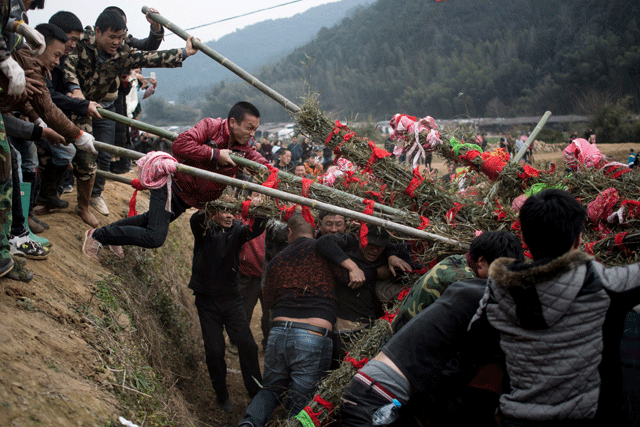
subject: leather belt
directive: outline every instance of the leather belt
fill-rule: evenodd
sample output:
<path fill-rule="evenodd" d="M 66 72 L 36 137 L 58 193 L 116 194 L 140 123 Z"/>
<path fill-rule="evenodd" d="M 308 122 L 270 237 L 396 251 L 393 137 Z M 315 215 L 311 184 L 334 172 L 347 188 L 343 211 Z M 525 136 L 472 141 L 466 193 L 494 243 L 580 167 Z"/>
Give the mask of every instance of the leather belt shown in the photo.
<path fill-rule="evenodd" d="M 271 323 L 271 327 L 281 327 L 286 328 L 301 329 L 309 331 L 314 333 L 319 334 L 324 337 L 328 336 L 332 333 L 329 329 L 309 324 L 297 322 L 289 321 L 275 321 Z"/>

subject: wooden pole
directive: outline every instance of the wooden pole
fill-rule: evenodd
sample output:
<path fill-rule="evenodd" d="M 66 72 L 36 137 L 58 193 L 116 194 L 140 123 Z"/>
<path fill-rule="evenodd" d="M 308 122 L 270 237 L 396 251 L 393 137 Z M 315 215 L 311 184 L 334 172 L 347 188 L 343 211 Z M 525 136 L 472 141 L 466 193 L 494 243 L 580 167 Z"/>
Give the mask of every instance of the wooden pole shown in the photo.
<path fill-rule="evenodd" d="M 176 134 L 155 126 L 129 118 L 105 109 L 98 108 L 99 113 L 104 117 L 112 120 L 162 137 L 169 141 L 174 141 L 177 136 Z M 414 215 L 418 224 L 420 221 L 419 215 L 414 213 L 401 211 L 395 208 L 380 203 L 374 202 L 374 209 L 389 215 Z M 230 155 L 236 164 L 254 170 L 267 170 L 266 166 L 242 157 Z M 331 188 L 331 190 L 341 197 L 346 198 L 357 203 L 363 203 L 364 199 L 350 193 L 345 192 L 341 190 Z M 297 183 L 302 184 L 302 178 L 283 171 L 279 171 L 278 176 L 282 178 L 287 178 Z M 330 188 L 321 184 L 314 183 L 309 186 L 313 189 L 326 190 Z"/>
<path fill-rule="evenodd" d="M 96 172 L 96 176 L 100 176 L 110 180 L 120 182 L 126 184 L 131 185 L 132 179 L 126 177 L 121 175 L 119 175 L 104 171 L 98 169 Z"/>
<path fill-rule="evenodd" d="M 467 245 L 458 241 L 390 221 L 332 205 L 304 197 L 288 193 L 245 181 L 181 164 L 177 164 L 177 172 L 250 191 L 255 191 L 271 197 L 326 211 L 335 214 L 355 219 L 415 238 L 433 240 L 467 249 Z M 120 156 L 136 160 L 144 156 L 143 154 L 123 148 L 96 141 L 94 145 L 96 149 Z"/>
<path fill-rule="evenodd" d="M 527 150 L 533 142 L 548 120 L 552 114 L 550 111 L 546 111 L 545 113 L 528 138 L 517 154 L 514 157 L 510 162 L 516 163 L 520 161 L 525 154 Z"/>
<path fill-rule="evenodd" d="M 259 80 L 231 61 L 200 41 L 195 38 L 192 41 L 193 46 L 225 67 L 262 92 L 279 103 L 287 110 L 294 113 L 300 111 L 300 107 Z M 191 35 L 171 22 L 160 14 L 150 12 L 149 6 L 143 6 L 142 13 L 147 14 L 153 20 L 159 23 L 186 41 Z"/>
<path fill-rule="evenodd" d="M 546 111 L 528 138 L 523 146 L 515 156 L 511 159 L 511 163 L 518 163 L 522 158 L 526 152 L 529 147 L 542 129 L 552 114 L 550 111 Z M 497 181 L 492 187 L 485 198 L 484 197 L 484 202 L 487 203 L 493 198 L 498 187 Z"/>

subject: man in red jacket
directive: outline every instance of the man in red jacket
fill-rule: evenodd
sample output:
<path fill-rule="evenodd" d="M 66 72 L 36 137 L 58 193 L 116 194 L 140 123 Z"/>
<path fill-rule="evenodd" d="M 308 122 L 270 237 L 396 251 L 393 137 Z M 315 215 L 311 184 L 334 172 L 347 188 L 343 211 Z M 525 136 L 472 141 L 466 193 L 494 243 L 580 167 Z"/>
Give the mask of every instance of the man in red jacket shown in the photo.
<path fill-rule="evenodd" d="M 170 223 L 191 207 L 202 209 L 207 202 L 218 199 L 227 185 L 183 174 L 176 174 L 171 189 L 171 213 L 165 209 L 168 193 L 166 186 L 151 191 L 149 210 L 143 214 L 124 219 L 97 229 L 91 229 L 86 232 L 82 250 L 88 256 L 97 260 L 97 254 L 102 245 L 111 245 L 111 249 L 120 256 L 124 256 L 119 245 L 133 245 L 148 248 L 160 247 L 165 241 Z M 194 127 L 178 136 L 173 145 L 173 154 L 180 163 L 232 177 L 236 174 L 238 168 L 229 155 L 232 152 L 267 166 L 268 161 L 257 152 L 249 143 L 252 139 L 259 124 L 260 113 L 255 106 L 248 102 L 241 101 L 232 106 L 227 119 L 204 118 Z"/>

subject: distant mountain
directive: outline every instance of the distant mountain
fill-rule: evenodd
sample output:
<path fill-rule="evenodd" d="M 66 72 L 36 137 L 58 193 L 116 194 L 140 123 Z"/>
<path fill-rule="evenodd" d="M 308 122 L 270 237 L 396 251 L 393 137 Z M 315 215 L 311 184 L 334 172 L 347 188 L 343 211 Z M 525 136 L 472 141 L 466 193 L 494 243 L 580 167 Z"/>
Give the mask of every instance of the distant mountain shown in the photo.
<path fill-rule="evenodd" d="M 289 18 L 263 21 L 236 31 L 215 41 L 205 43 L 216 51 L 247 71 L 252 72 L 269 63 L 274 63 L 289 54 L 295 49 L 314 39 L 321 28 L 333 26 L 352 13 L 359 7 L 370 5 L 375 0 L 344 0 L 332 3 L 315 7 Z M 236 76 L 201 52 L 184 62 L 183 68 L 177 69 L 155 69 L 159 84 L 156 94 L 170 101 L 178 101 L 182 91 L 191 88 L 187 93 L 196 98 L 198 94 L 210 89 L 213 84 Z"/>

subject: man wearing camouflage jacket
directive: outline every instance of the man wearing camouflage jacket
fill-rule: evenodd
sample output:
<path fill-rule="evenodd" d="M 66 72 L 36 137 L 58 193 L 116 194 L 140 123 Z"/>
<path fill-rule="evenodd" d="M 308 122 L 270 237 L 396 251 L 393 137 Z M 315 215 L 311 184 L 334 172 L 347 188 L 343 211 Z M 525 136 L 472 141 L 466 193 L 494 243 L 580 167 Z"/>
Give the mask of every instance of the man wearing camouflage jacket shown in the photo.
<path fill-rule="evenodd" d="M 155 52 L 144 52 L 133 49 L 122 41 L 126 38 L 126 25 L 121 15 L 115 11 L 105 10 L 97 19 L 94 32 L 90 27 L 86 28 L 76 46 L 76 51 L 67 56 L 64 67 L 64 76 L 68 91 L 72 93 L 72 97 L 100 102 L 105 106 L 112 103 L 115 99 L 121 76 L 125 70 L 138 67 L 149 68 L 165 67 L 169 68 L 180 67 L 185 58 L 196 53 L 197 49 L 192 46 L 191 39 L 187 40 L 186 48 Z M 79 151 L 73 159 L 74 171 L 77 178 L 78 200 L 77 210 L 85 222 L 95 227 L 99 225 L 96 219 L 89 211 L 91 192 L 95 180 L 96 158 Z M 74 117 L 74 120 L 83 131 L 92 132 L 91 119 L 86 117 Z"/>

